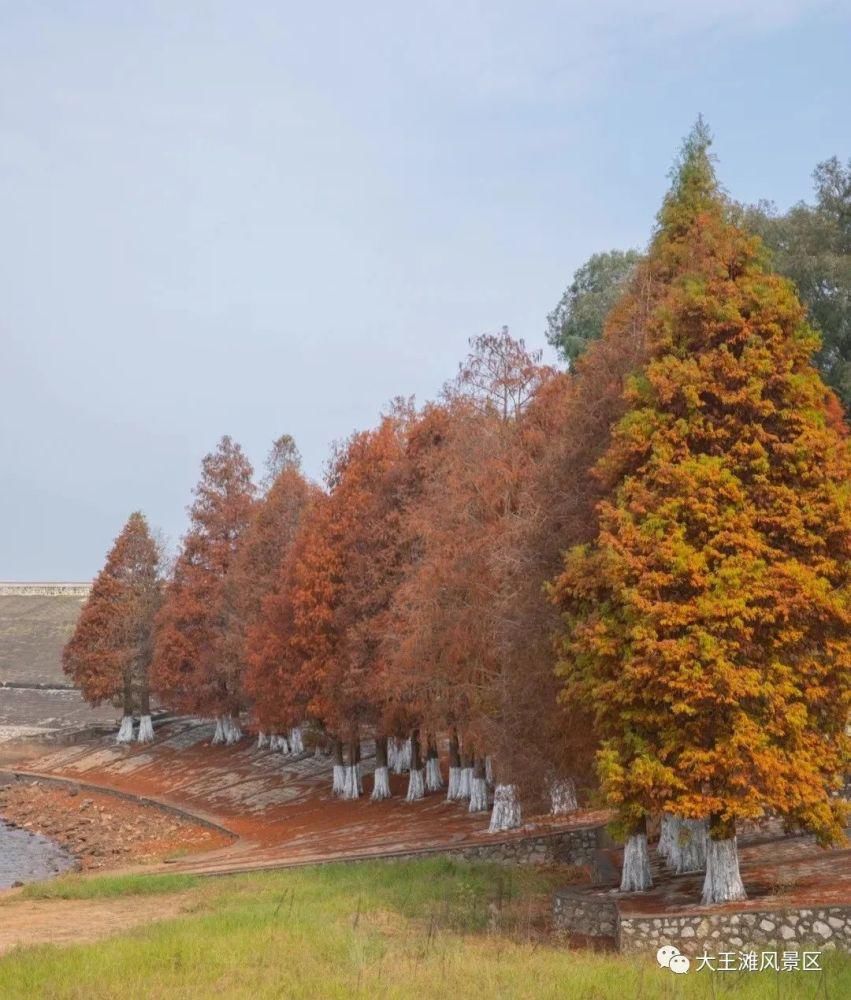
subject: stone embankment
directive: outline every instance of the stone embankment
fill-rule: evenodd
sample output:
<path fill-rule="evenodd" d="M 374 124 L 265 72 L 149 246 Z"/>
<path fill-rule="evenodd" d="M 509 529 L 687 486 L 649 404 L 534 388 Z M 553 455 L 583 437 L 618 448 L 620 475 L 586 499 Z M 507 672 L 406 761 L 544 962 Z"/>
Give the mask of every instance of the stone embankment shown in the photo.
<path fill-rule="evenodd" d="M 620 915 L 618 933 L 619 950 L 626 953 L 651 953 L 664 944 L 675 943 L 681 948 L 708 950 L 716 954 L 723 950 L 741 951 L 770 946 L 781 950 L 810 945 L 818 949 L 839 948 L 851 951 L 851 906 L 821 907 L 792 907 L 742 912 L 722 912 L 688 915 L 664 915 L 649 917 Z"/>

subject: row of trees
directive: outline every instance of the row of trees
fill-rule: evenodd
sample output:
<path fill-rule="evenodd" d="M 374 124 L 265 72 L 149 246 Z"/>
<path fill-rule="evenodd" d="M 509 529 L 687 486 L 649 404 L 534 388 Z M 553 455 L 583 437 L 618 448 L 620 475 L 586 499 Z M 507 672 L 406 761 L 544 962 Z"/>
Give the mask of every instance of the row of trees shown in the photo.
<path fill-rule="evenodd" d="M 719 190 L 700 121 L 684 148 L 647 253 L 629 262 L 600 336 L 575 355 L 569 372 L 556 372 L 506 332 L 479 337 L 440 399 L 421 408 L 397 399 L 373 429 L 355 434 L 333 452 L 323 490 L 305 480 L 291 439 L 280 439 L 259 487 L 242 450 L 227 437 L 204 462 L 181 551 L 167 581 L 146 606 L 138 642 L 126 641 L 127 603 L 138 565 L 121 538 L 145 523 L 134 514 L 99 576 L 66 654 L 66 666 L 90 698 L 116 694 L 127 669 L 145 675 L 163 705 L 217 720 L 216 742 L 240 739 L 240 720 L 252 718 L 263 746 L 321 745 L 334 755 L 334 791 L 347 798 L 362 795 L 361 741 L 375 739 L 374 800 L 390 796 L 389 771 L 407 770 L 410 801 L 442 787 L 441 749 L 448 747 L 448 797 L 487 810 L 493 786 L 492 831 L 519 826 L 522 801 L 564 812 L 576 807 L 575 787 L 589 788 L 592 767 L 627 839 L 622 889 L 649 888 L 647 824 L 662 817 L 660 850 L 679 871 L 706 866 L 705 901 L 742 898 L 735 843 L 736 823 L 774 813 L 828 843 L 842 835 L 843 806 L 836 794 L 847 766 L 851 605 L 851 453 L 841 405 L 811 362 L 820 347 L 790 282 L 769 270 L 767 252 Z"/>

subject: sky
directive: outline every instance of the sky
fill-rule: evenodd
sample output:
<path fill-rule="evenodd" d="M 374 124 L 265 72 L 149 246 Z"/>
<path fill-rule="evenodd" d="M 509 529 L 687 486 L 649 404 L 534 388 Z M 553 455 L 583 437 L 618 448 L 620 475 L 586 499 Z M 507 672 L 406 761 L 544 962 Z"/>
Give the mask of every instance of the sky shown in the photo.
<path fill-rule="evenodd" d="M 176 545 L 203 458 L 226 432 L 240 442 L 259 470 L 272 440 L 284 432 L 296 437 L 308 474 L 319 479 L 332 442 L 373 424 L 392 396 L 434 397 L 465 355 L 469 337 L 506 326 L 531 347 L 545 347 L 546 318 L 575 271 L 593 252 L 646 244 L 679 144 L 700 112 L 714 131 L 720 181 L 741 202 L 769 198 L 781 209 L 810 196 L 812 167 L 831 155 L 851 157 L 851 0 L 598 0 L 587 2 L 311 2 L 64 2 L 0 2 L 0 580 L 83 580 L 92 578 L 129 513 L 139 508 Z"/>

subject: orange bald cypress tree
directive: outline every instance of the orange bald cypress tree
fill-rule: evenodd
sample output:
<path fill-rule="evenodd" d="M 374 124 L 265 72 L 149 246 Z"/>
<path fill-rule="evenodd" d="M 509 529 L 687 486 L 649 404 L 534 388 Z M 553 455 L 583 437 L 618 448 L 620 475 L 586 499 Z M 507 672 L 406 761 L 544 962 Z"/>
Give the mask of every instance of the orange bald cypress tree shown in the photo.
<path fill-rule="evenodd" d="M 151 674 L 152 685 L 166 704 L 181 711 L 218 719 L 215 742 L 231 742 L 239 738 L 238 716 L 244 705 L 241 651 L 233 591 L 227 580 L 251 517 L 254 501 L 251 466 L 239 445 L 225 435 L 214 452 L 205 457 L 190 514 L 190 528 L 185 538 L 157 620 L 155 651 Z"/>
<path fill-rule="evenodd" d="M 404 489 L 403 457 L 407 426 L 411 418 L 410 407 L 400 403 L 374 430 L 356 433 L 337 452 L 329 468 L 329 493 L 320 500 L 308 526 L 289 580 L 290 592 L 277 612 L 290 605 L 294 630 L 290 651 L 300 663 L 301 685 L 312 691 L 307 711 L 336 740 L 350 744 L 349 770 L 342 772 L 338 760 L 335 791 L 352 798 L 360 794 L 357 768 L 359 736 L 364 726 L 377 727 L 381 738 L 385 719 L 384 702 L 378 677 L 384 669 L 380 644 L 383 616 L 398 573 L 399 507 Z"/>
<path fill-rule="evenodd" d="M 628 385 L 629 408 L 597 470 L 609 493 L 598 509 L 599 529 L 595 543 L 572 550 L 553 591 L 566 623 L 560 667 L 568 692 L 592 706 L 603 742 L 598 764 L 605 789 L 632 834 L 625 859 L 625 889 L 646 887 L 646 871 L 641 871 L 641 826 L 648 812 L 661 809 L 709 823 L 705 903 L 744 897 L 735 848 L 735 822 L 775 812 L 827 843 L 842 835 L 843 803 L 830 793 L 838 788 L 848 759 L 849 668 L 851 664 L 851 454 L 836 402 L 810 362 L 818 343 L 789 282 L 767 271 L 761 244 L 728 222 L 708 153 L 709 140 L 701 122 L 689 140 L 660 215 L 648 266 L 664 290 L 645 322 L 651 361 Z"/>
<path fill-rule="evenodd" d="M 449 797 L 470 797 L 472 811 L 487 810 L 485 757 L 490 757 L 499 791 L 493 821 L 494 830 L 520 824 L 516 785 L 525 785 L 543 769 L 540 754 L 531 749 L 530 733 L 542 731 L 555 703 L 551 664 L 542 660 L 540 674 L 527 662 L 506 655 L 510 635 L 523 626 L 516 613 L 515 562 L 508 566 L 509 545 L 518 521 L 523 480 L 529 473 L 525 418 L 535 396 L 555 373 L 540 364 L 540 357 L 504 331 L 475 338 L 456 380 L 446 387 L 441 446 L 431 450 L 423 469 L 422 487 L 405 510 L 404 526 L 416 557 L 407 564 L 392 603 L 388 643 L 392 679 L 419 708 L 431 729 L 458 731 L 466 745 L 468 775 L 457 776 L 460 763 L 452 746 Z"/>
<path fill-rule="evenodd" d="M 87 701 L 96 705 L 106 701 L 118 702 L 124 710 L 118 738 L 121 743 L 132 740 L 134 714 L 140 715 L 139 741 L 146 742 L 153 738 L 150 716 L 148 676 L 153 648 L 153 623 L 160 601 L 160 552 L 143 515 L 136 511 L 130 517 L 109 552 L 104 567 L 95 579 L 72 636 L 63 651 L 63 669 L 79 688 Z"/>
<path fill-rule="evenodd" d="M 282 568 L 297 539 L 306 511 L 319 492 L 302 474 L 300 456 L 292 439 L 286 435 L 275 442 L 267 462 L 266 490 L 256 503 L 227 578 L 228 601 L 236 609 L 228 642 L 233 646 L 232 655 L 244 664 L 244 690 L 251 703 L 252 715 L 261 727 L 258 746 L 266 746 L 268 730 L 275 738 L 270 741 L 273 749 L 291 749 L 286 740 L 278 734 L 279 730 L 292 729 L 293 750 L 301 750 L 301 736 L 295 721 L 282 726 L 274 692 L 266 690 L 261 672 L 257 671 L 249 656 L 249 635 L 261 618 L 263 601 L 277 588 Z"/>

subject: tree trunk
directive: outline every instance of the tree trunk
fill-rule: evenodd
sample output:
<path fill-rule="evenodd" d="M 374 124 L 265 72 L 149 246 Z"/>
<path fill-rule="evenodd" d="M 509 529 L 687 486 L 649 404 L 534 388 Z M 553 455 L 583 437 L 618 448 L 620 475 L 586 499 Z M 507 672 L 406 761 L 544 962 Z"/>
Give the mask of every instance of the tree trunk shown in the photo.
<path fill-rule="evenodd" d="M 224 737 L 222 717 L 217 715 L 216 720 L 216 725 L 214 734 L 211 743 L 214 745 L 218 745 L 224 743 Z"/>
<path fill-rule="evenodd" d="M 257 749 L 265 749 L 268 745 L 268 740 L 266 734 L 262 729 L 258 731 L 257 745 Z"/>
<path fill-rule="evenodd" d="M 133 719 L 132 715 L 123 715 L 116 738 L 116 742 L 120 744 L 124 744 L 132 742 L 133 738 Z"/>
<path fill-rule="evenodd" d="M 709 835 L 706 854 L 706 873 L 701 900 L 704 905 L 745 900 L 747 896 L 740 874 L 734 820 L 723 820 L 718 814 L 712 814 L 709 823 Z"/>
<path fill-rule="evenodd" d="M 494 802 L 489 829 L 489 833 L 496 833 L 519 828 L 522 822 L 521 813 L 521 808 L 516 784 L 497 784 L 494 791 Z"/>
<path fill-rule="evenodd" d="M 222 720 L 222 726 L 224 741 L 228 746 L 239 742 L 242 738 L 242 733 L 237 716 L 236 720 L 231 714 L 225 714 Z"/>
<path fill-rule="evenodd" d="M 660 834 L 656 849 L 658 854 L 667 861 L 671 861 L 670 860 L 675 834 L 676 820 L 672 813 L 663 811 L 660 823 Z"/>
<path fill-rule="evenodd" d="M 447 791 L 447 801 L 454 801 L 464 797 L 460 794 L 461 776 L 461 762 L 459 740 L 457 730 L 454 726 L 450 730 L 448 755 L 449 761 Z"/>
<path fill-rule="evenodd" d="M 472 788 L 474 767 L 474 754 L 472 746 L 467 750 L 466 745 L 463 755 L 463 764 L 459 779 L 459 787 L 458 798 L 462 800 L 469 800 L 472 792 Z"/>
<path fill-rule="evenodd" d="M 706 820 L 679 820 L 676 831 L 676 862 L 674 866 L 678 874 L 701 871 L 705 869 L 708 833 Z"/>
<path fill-rule="evenodd" d="M 574 782 L 571 778 L 559 778 L 552 781 L 550 787 L 551 815 L 556 816 L 567 815 L 577 810 L 578 807 Z"/>
<path fill-rule="evenodd" d="M 425 793 L 424 782 L 424 776 L 420 756 L 419 733 L 415 730 L 412 734 L 409 741 L 410 751 L 410 763 L 409 782 L 406 800 L 410 802 L 423 798 Z"/>
<path fill-rule="evenodd" d="M 142 669 L 140 673 L 139 703 L 140 717 L 140 721 L 137 739 L 141 743 L 153 742 L 154 735 L 150 707 L 150 692 L 149 683 L 146 670 Z"/>
<path fill-rule="evenodd" d="M 133 702 L 132 679 L 131 671 L 128 669 L 123 672 L 122 701 L 123 714 L 116 740 L 117 743 L 130 743 L 133 739 Z"/>
<path fill-rule="evenodd" d="M 472 775 L 469 811 L 474 812 L 488 811 L 488 797 L 487 790 L 485 762 L 483 758 L 476 757 Z"/>
<path fill-rule="evenodd" d="M 332 782 L 332 794 L 337 795 L 344 795 L 345 783 L 346 776 L 342 741 L 336 737 L 332 737 L 331 742 L 333 759 Z"/>
<path fill-rule="evenodd" d="M 389 782 L 388 753 L 388 740 L 386 736 L 377 736 L 375 742 L 375 752 L 376 762 L 374 776 L 373 790 L 371 796 L 371 801 L 381 801 L 391 797 L 391 792 Z"/>
<path fill-rule="evenodd" d="M 652 887 L 646 829 L 646 819 L 642 819 L 634 828 L 625 845 L 621 885 L 619 890 L 626 892 L 646 891 Z"/>
<path fill-rule="evenodd" d="M 345 769 L 344 788 L 342 794 L 343 799 L 358 799 L 362 790 L 359 772 L 359 739 L 356 737 L 349 741 L 348 753 L 349 761 L 348 767 Z"/>
<path fill-rule="evenodd" d="M 440 768 L 438 751 L 435 739 L 433 734 L 429 734 L 426 767 L 425 782 L 427 791 L 440 791 L 443 787 L 443 783 Z"/>
<path fill-rule="evenodd" d="M 290 729 L 290 750 L 293 755 L 300 755 L 305 753 L 305 750 L 302 731 L 300 726 L 297 726 Z"/>

